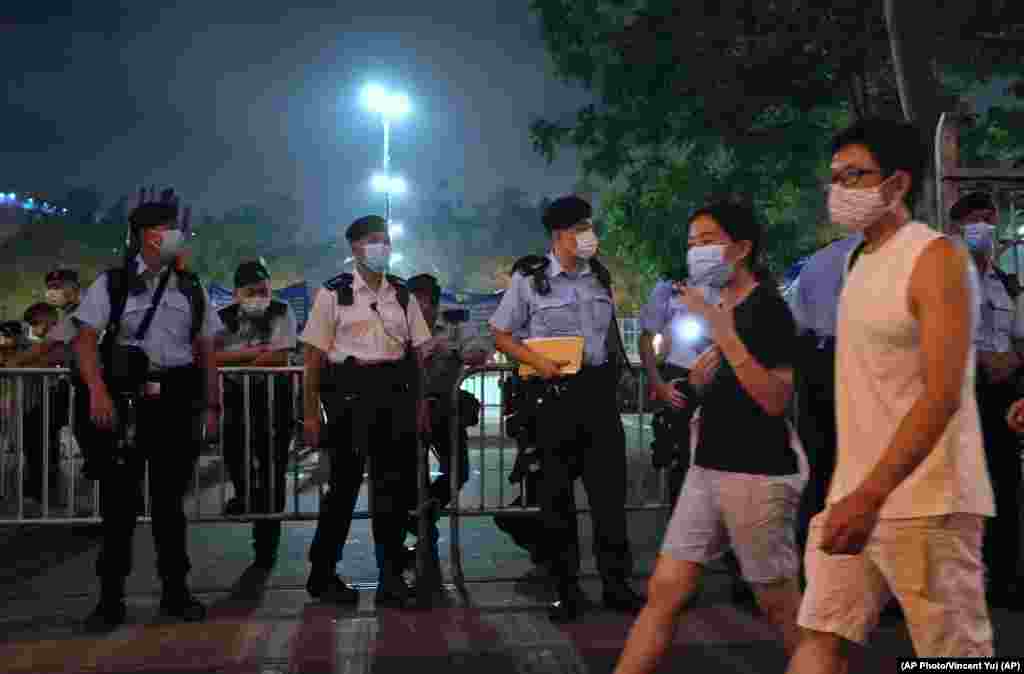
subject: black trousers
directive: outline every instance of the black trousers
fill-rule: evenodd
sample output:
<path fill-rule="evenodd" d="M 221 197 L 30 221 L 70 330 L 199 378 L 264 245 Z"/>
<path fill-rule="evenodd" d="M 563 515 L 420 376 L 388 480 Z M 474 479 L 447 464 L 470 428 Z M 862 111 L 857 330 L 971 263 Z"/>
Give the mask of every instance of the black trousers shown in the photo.
<path fill-rule="evenodd" d="M 248 489 L 248 513 L 278 513 L 284 510 L 286 502 L 286 478 L 289 458 L 288 451 L 294 431 L 294 416 L 293 397 L 288 376 L 250 375 L 250 457 L 249 471 L 245 470 L 245 436 L 244 395 L 241 381 L 224 380 L 224 457 L 229 476 L 234 487 L 238 506 L 244 508 Z M 253 524 L 254 547 L 257 554 L 273 554 L 278 549 L 281 533 L 281 522 L 276 520 L 256 520 Z M 271 416 L 268 401 L 268 385 L 272 379 L 274 388 L 273 428 L 270 424 Z"/>
<path fill-rule="evenodd" d="M 465 428 L 458 429 L 457 434 L 458 445 L 456 467 L 452 469 L 452 443 L 451 426 L 454 421 L 450 403 L 446 404 L 447 401 L 439 400 L 432 404 L 430 446 L 437 456 L 441 473 L 429 484 L 429 496 L 439 501 L 441 507 L 447 506 L 452 500 L 451 482 L 454 476 L 460 489 L 468 481 L 469 473 L 468 434 Z"/>
<path fill-rule="evenodd" d="M 545 399 L 538 412 L 537 442 L 542 458 L 542 480 L 539 494 L 545 537 L 544 545 L 552 559 L 552 571 L 562 584 L 571 583 L 578 577 L 580 560 L 577 520 L 575 512 L 574 480 L 577 469 L 582 477 L 591 511 L 598 569 L 603 578 L 625 577 L 631 573 L 633 563 L 626 530 L 626 471 L 625 436 L 617 404 L 614 368 L 606 367 L 585 368 L 565 381 L 563 393 Z"/>
<path fill-rule="evenodd" d="M 835 466 L 837 441 L 835 387 L 835 348 L 833 339 L 819 346 L 817 338 L 801 338 L 798 366 L 795 370 L 797 394 L 797 430 L 807 455 L 810 471 L 808 482 L 802 497 L 796 533 L 798 547 L 802 550 L 806 544 L 810 519 L 824 509 L 829 486 Z"/>
<path fill-rule="evenodd" d="M 49 433 L 49 462 L 47 471 L 49 475 L 49 489 L 52 495 L 59 484 L 60 474 L 60 430 L 68 421 L 70 398 L 70 386 L 66 380 L 51 380 L 48 429 L 44 429 L 42 403 L 26 412 L 23 418 L 24 424 L 23 432 L 25 461 L 24 495 L 42 501 L 44 465 L 43 434 Z"/>
<path fill-rule="evenodd" d="M 672 449 L 666 475 L 668 482 L 670 503 L 675 503 L 681 490 L 691 459 L 690 446 L 691 442 L 690 423 L 696 408 L 696 401 L 691 401 L 686 408 L 678 410 L 665 403 L 654 415 L 663 415 L 671 418 L 671 439 L 654 438 L 656 443 L 671 441 Z M 667 364 L 661 367 L 661 375 L 664 381 L 668 382 L 676 379 L 689 377 L 689 370 L 673 365 Z"/>
<path fill-rule="evenodd" d="M 996 588 L 1017 581 L 1017 568 L 1020 546 L 1020 501 L 1019 492 L 1022 477 L 1018 437 L 1009 429 L 1006 419 L 1008 408 L 1018 396 L 1012 384 L 993 384 L 979 367 L 976 380 L 976 391 L 988 469 L 995 497 L 996 517 L 987 519 L 983 550 L 983 555 L 991 583 Z"/>
<path fill-rule="evenodd" d="M 186 521 L 183 500 L 192 479 L 200 445 L 200 412 L 193 408 L 203 389 L 200 370 L 188 367 L 168 371 L 164 374 L 159 397 L 140 400 L 138 405 L 136 447 L 120 460 L 113 444 L 116 435 L 109 433 L 96 434 L 93 439 L 106 438 L 106 446 L 95 445 L 94 449 L 103 452 L 92 456 L 100 476 L 100 512 L 102 520 L 102 547 L 97 563 L 97 572 L 106 590 L 113 588 L 121 589 L 132 568 L 132 542 L 142 498 L 145 469 L 149 463 L 149 494 L 158 573 L 166 590 L 184 587 L 185 579 L 191 567 L 186 549 Z"/>
<path fill-rule="evenodd" d="M 416 452 L 415 401 L 409 387 L 410 373 L 400 365 L 379 365 L 349 368 L 343 375 L 327 375 L 322 395 L 328 418 L 327 432 L 330 455 L 329 492 L 321 505 L 316 531 L 311 545 L 310 556 L 314 574 L 332 574 L 341 556 L 341 548 L 349 534 L 354 509 L 363 480 L 364 467 L 369 457 L 372 529 L 379 571 L 383 577 L 400 574 L 404 564 L 404 543 L 408 513 L 416 504 Z"/>

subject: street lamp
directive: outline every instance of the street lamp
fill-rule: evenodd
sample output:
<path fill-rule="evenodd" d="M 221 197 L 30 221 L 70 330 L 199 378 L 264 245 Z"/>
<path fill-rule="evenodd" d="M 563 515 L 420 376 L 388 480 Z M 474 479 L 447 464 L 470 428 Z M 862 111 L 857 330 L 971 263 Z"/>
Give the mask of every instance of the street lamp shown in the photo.
<path fill-rule="evenodd" d="M 409 100 L 404 94 L 389 92 L 381 86 L 373 84 L 367 86 L 363 92 L 363 102 L 366 107 L 376 114 L 381 116 L 384 129 L 384 146 L 383 175 L 388 176 L 390 172 L 390 122 L 408 114 L 411 108 Z M 392 190 L 384 188 L 386 202 L 386 220 L 390 221 L 391 206 L 390 199 Z M 404 192 L 404 183 L 402 185 Z"/>
<path fill-rule="evenodd" d="M 392 239 L 400 238 L 404 232 L 404 228 L 403 223 L 397 222 L 389 223 L 389 237 Z"/>

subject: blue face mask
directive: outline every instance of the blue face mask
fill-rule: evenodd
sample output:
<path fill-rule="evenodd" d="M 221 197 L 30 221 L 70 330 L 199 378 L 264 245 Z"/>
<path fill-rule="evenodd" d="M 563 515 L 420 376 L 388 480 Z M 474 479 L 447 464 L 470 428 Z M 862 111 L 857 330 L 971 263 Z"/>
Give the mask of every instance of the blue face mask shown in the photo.
<path fill-rule="evenodd" d="M 994 225 L 982 222 L 969 224 L 964 227 L 964 239 L 968 247 L 972 252 L 982 254 L 987 254 L 991 252 L 993 248 Z"/>
<path fill-rule="evenodd" d="M 734 264 L 724 260 L 726 245 L 707 245 L 705 246 L 692 246 L 687 253 L 687 264 L 689 275 L 689 285 L 696 286 L 705 286 L 713 288 L 722 288 L 728 284 L 734 273 Z"/>
<path fill-rule="evenodd" d="M 391 250 L 389 244 L 377 243 L 369 243 L 364 245 L 363 262 L 370 271 L 376 273 L 385 273 L 388 269 Z"/>

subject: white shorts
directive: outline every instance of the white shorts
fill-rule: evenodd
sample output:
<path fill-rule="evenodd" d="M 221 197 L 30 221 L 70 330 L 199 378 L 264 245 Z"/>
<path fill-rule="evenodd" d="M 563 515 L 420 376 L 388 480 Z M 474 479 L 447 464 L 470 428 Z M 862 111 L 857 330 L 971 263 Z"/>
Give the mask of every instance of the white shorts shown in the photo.
<path fill-rule="evenodd" d="M 908 519 L 880 520 L 864 550 L 859 555 L 831 555 L 819 549 L 828 509 L 811 520 L 805 559 L 807 584 L 797 622 L 805 629 L 834 634 L 854 643 L 864 644 L 877 624 L 881 612 L 893 595 L 900 602 L 917 657 L 991 657 L 993 653 L 993 635 L 985 597 L 984 568 L 981 555 L 984 519 L 981 515 L 962 514 Z"/>
<path fill-rule="evenodd" d="M 755 475 L 713 470 L 691 465 L 688 471 L 662 545 L 662 552 L 675 559 L 706 564 L 721 556 L 731 547 L 740 564 L 742 575 L 749 583 L 768 584 L 798 577 L 799 555 L 795 540 L 795 526 L 804 480 L 801 474 L 782 476 Z"/>

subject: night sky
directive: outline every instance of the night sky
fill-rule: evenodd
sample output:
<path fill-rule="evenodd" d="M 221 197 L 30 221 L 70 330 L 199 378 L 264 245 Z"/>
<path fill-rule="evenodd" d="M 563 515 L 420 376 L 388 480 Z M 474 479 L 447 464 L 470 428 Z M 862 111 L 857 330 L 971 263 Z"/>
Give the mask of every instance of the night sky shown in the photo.
<path fill-rule="evenodd" d="M 142 183 L 173 184 L 188 201 L 215 214 L 268 193 L 292 194 L 303 203 L 305 221 L 325 232 L 383 201 L 369 190 L 369 179 L 382 158 L 381 123 L 360 106 L 359 89 L 371 80 L 402 89 L 411 97 L 413 113 L 393 127 L 393 170 L 406 178 L 415 198 L 429 197 L 443 177 L 464 183 L 467 202 L 481 202 L 501 186 L 521 187 L 536 197 L 570 190 L 577 176 L 575 156 L 566 151 L 551 168 L 530 147 L 527 125 L 537 115 L 564 120 L 589 99 L 586 93 L 555 78 L 526 0 L 326 2 L 253 3 L 236 0 L 185 0 L 170 10 L 151 0 L 81 2 L 46 0 L 9 2 L 0 11 L 0 55 L 7 87 L 0 107 L 0 188 L 11 190 L 39 190 L 60 198 L 67 186 L 96 185 L 109 201 Z"/>

